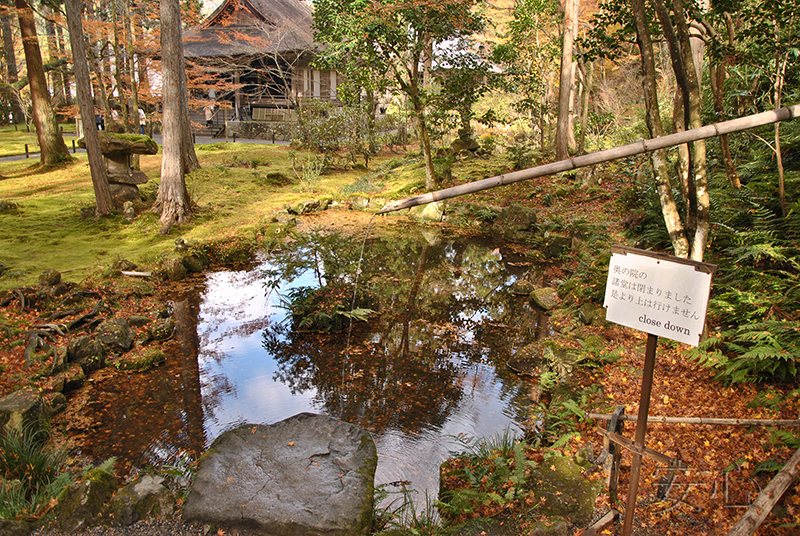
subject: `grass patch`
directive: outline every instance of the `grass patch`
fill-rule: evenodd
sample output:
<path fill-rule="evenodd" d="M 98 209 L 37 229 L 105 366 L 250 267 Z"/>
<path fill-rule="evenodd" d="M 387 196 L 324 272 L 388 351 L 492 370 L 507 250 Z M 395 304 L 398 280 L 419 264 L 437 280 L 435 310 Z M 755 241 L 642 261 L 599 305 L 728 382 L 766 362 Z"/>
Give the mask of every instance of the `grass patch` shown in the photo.
<path fill-rule="evenodd" d="M 322 176 L 312 195 L 303 189 L 293 169 L 289 147 L 277 145 L 237 143 L 220 143 L 210 146 L 198 146 L 197 154 L 203 167 L 186 178 L 191 198 L 197 205 L 193 220 L 163 236 L 159 234 L 160 224 L 157 214 L 142 210 L 132 223 L 117 214 L 95 220 L 91 216 L 95 201 L 86 154 L 76 153 L 74 161 L 45 171 L 33 160 L 0 162 L 0 201 L 15 205 L 14 210 L 0 211 L 0 262 L 6 266 L 0 279 L 0 290 L 34 285 L 41 270 L 50 268 L 61 271 L 66 281 L 81 281 L 104 272 L 118 259 L 128 259 L 144 269 L 154 269 L 160 260 L 173 253 L 176 238 L 180 235 L 188 244 L 246 242 L 256 246 L 276 211 L 309 198 L 337 198 L 345 186 L 355 183 L 370 172 L 361 170 L 339 170 Z M 139 188 L 150 202 L 154 198 L 159 184 L 161 159 L 160 154 L 140 156 L 140 167 L 152 180 Z M 408 188 L 408 184 L 395 177 L 389 188 L 395 192 Z M 4 137 L 13 134 L 0 132 L 0 145 L 5 146 Z M 375 158 L 376 167 L 390 158 Z"/>
<path fill-rule="evenodd" d="M 39 152 L 39 147 L 38 140 L 35 129 L 31 125 L 30 132 L 25 124 L 15 126 L 13 125 L 0 125 L 0 132 L 0 157 L 23 155 L 25 154 L 25 145 L 27 144 L 29 153 L 35 153 Z M 60 125 L 63 133 L 75 133 L 75 123 L 65 123 Z M 71 146 L 71 141 L 68 139 L 64 140 L 68 147 Z"/>

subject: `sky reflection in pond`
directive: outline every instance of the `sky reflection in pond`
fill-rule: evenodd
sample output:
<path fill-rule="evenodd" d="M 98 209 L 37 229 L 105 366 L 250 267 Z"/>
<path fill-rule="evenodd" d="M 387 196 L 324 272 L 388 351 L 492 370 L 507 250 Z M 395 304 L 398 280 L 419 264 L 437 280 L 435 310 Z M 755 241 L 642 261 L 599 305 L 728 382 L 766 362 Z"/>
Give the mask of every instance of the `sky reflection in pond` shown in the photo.
<path fill-rule="evenodd" d="M 367 245 L 358 285 L 374 295 L 378 312 L 369 324 L 356 321 L 348 348 L 346 331 L 332 334 L 297 329 L 281 304 L 292 288 L 352 282 L 361 244 L 344 238 L 316 235 L 264 256 L 253 270 L 209 274 L 202 296 L 198 324 L 200 381 L 203 400 L 205 436 L 208 444 L 225 430 L 242 423 L 274 423 L 301 412 L 325 413 L 360 425 L 373 433 L 380 457 L 375 484 L 410 480 L 413 488 L 436 495 L 439 465 L 455 445 L 452 435 L 491 436 L 516 427 L 523 416 L 528 387 L 503 366 L 513 350 L 529 342 L 537 316 L 525 299 L 513 295 L 509 288 L 521 270 L 498 247 L 477 238 L 439 236 L 425 238 L 419 233 L 400 237 L 371 239 Z M 275 282 L 276 289 L 269 293 L 269 281 Z"/>

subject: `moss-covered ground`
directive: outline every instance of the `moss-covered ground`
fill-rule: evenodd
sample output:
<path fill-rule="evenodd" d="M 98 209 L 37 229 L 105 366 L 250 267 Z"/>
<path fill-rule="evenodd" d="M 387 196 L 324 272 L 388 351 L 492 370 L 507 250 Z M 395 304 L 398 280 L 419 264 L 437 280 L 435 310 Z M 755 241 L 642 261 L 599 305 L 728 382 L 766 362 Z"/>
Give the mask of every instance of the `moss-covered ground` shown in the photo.
<path fill-rule="evenodd" d="M 78 282 L 102 272 L 116 260 L 124 258 L 146 269 L 173 250 L 176 237 L 188 242 L 227 241 L 252 237 L 268 224 L 277 210 L 308 198 L 329 198 L 345 201 L 348 195 L 373 194 L 379 187 L 382 195 L 393 197 L 416 191 L 423 169 L 413 165 L 397 173 L 389 168 L 404 160 L 395 154 L 374 159 L 370 170 L 342 165 L 314 180 L 295 172 L 306 161 L 316 157 L 302 152 L 296 153 L 287 146 L 235 143 L 196 146 L 202 168 L 187 177 L 187 185 L 196 211 L 191 222 L 161 236 L 158 215 L 142 207 L 133 222 L 127 221 L 119 214 L 94 219 L 95 200 L 86 155 L 77 153 L 73 162 L 43 171 L 36 160 L 0 161 L 0 228 L 0 262 L 6 268 L 0 280 L 0 290 L 33 284 L 41 271 L 48 268 L 59 270 L 67 280 Z M 151 202 L 156 195 L 160 174 L 160 155 L 141 156 L 140 166 L 152 180 L 139 189 Z"/>

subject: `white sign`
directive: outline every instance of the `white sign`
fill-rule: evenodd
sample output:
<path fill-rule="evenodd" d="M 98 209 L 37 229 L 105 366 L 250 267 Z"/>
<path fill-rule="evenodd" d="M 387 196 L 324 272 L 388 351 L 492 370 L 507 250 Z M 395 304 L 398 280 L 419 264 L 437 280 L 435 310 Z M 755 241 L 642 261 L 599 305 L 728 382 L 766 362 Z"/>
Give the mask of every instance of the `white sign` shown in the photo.
<path fill-rule="evenodd" d="M 717 266 L 652 252 L 619 246 L 614 246 L 612 250 L 604 303 L 607 310 L 607 320 L 652 334 L 694 346 L 698 345 L 703 332 L 712 276 Z"/>

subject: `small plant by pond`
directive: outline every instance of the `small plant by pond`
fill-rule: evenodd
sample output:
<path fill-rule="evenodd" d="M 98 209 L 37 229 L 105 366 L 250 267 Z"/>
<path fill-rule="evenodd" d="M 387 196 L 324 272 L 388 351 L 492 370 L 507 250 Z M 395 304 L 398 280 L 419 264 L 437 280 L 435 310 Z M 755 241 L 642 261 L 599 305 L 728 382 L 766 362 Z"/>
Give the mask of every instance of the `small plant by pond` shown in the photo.
<path fill-rule="evenodd" d="M 50 502 L 57 497 L 61 490 L 72 482 L 71 474 L 63 472 L 66 455 L 53 449 L 47 445 L 48 434 L 43 430 L 38 430 L 31 426 L 25 426 L 21 430 L 10 426 L 0 438 L 0 519 L 18 519 L 22 520 L 39 518 L 50 506 Z"/>
<path fill-rule="evenodd" d="M 492 517 L 516 502 L 525 500 L 528 496 L 531 472 L 542 460 L 541 453 L 532 449 L 533 445 L 516 437 L 507 430 L 503 434 L 489 438 L 471 438 L 463 436 L 456 438 L 463 450 L 450 452 L 451 457 L 442 467 L 441 474 L 442 486 L 444 490 L 440 510 L 445 518 L 457 523 L 473 517 Z"/>

